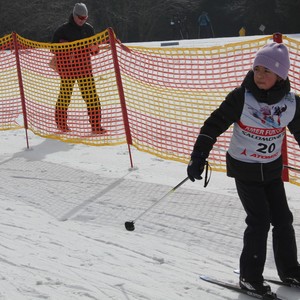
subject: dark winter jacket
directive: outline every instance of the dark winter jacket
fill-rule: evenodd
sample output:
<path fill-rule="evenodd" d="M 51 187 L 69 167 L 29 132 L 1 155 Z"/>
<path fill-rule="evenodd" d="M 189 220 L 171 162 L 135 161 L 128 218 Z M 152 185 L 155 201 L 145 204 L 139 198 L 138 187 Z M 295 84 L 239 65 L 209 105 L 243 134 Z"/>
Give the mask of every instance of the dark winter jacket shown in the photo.
<path fill-rule="evenodd" d="M 207 13 L 202 13 L 198 18 L 198 20 L 197 21 L 199 26 L 208 26 L 210 22 L 210 20 Z"/>
<path fill-rule="evenodd" d="M 78 44 L 73 45 L 69 48 L 62 49 L 55 52 L 57 60 L 58 71 L 61 77 L 66 78 L 73 78 L 93 76 L 92 75 L 91 54 L 96 54 L 91 52 L 90 46 L 78 40 L 81 40 L 93 36 L 95 33 L 94 28 L 88 23 L 86 23 L 82 26 L 78 26 L 74 21 L 73 15 L 70 15 L 69 21 L 58 28 L 55 32 L 53 36 L 52 43 L 63 43 L 70 42 L 79 41 Z"/>
<path fill-rule="evenodd" d="M 249 71 L 240 87 L 235 89 L 229 93 L 218 109 L 217 108 L 204 123 L 203 127 L 201 128 L 199 137 L 194 147 L 194 151 L 203 152 L 208 153 L 212 146 L 200 141 L 208 141 L 207 136 L 211 138 L 212 144 L 216 141 L 217 137 L 227 130 L 232 124 L 240 120 L 244 104 L 245 89 L 251 92 L 255 99 L 259 102 L 270 104 L 278 103 L 290 90 L 290 86 L 289 79 L 277 83 L 268 91 L 262 90 L 258 88 L 254 81 L 254 75 L 253 71 Z M 232 157 L 227 153 L 226 159 L 227 167 L 227 175 L 241 180 L 259 182 L 272 180 L 281 177 L 282 171 L 282 159 L 281 157 L 269 163 L 248 163 L 237 160 Z M 296 95 L 296 112 L 294 118 L 287 126 L 300 146 L 300 98 Z M 201 138 L 202 134 L 206 139 Z"/>

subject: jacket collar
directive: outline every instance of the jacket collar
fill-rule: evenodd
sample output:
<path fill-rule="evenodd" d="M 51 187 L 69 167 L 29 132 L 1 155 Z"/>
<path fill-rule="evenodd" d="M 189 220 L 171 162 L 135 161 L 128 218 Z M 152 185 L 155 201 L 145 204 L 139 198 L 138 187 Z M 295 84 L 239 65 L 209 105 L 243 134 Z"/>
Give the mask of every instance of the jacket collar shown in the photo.
<path fill-rule="evenodd" d="M 254 74 L 253 70 L 250 70 L 243 81 L 242 86 L 244 87 L 251 92 L 258 102 L 262 102 L 272 105 L 270 104 L 275 104 L 279 102 L 284 96 L 290 92 L 290 83 L 288 77 L 286 80 L 278 81 L 271 89 L 267 90 L 263 90 L 258 88 L 254 81 Z"/>
<path fill-rule="evenodd" d="M 71 13 L 69 17 L 69 19 L 68 23 L 75 27 L 79 29 L 80 29 L 85 25 L 81 26 L 77 25 L 74 20 L 73 14 Z"/>

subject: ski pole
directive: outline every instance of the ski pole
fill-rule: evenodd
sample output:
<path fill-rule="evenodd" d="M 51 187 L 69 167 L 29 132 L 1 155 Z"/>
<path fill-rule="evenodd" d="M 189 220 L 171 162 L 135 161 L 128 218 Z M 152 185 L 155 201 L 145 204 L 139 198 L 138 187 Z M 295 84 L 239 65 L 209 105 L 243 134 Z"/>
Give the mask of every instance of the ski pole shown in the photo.
<path fill-rule="evenodd" d="M 300 172 L 300 169 L 298 168 L 287 165 L 283 165 L 283 167 L 294 171 Z"/>
<path fill-rule="evenodd" d="M 135 222 L 139 219 L 145 214 L 149 211 L 155 206 L 168 196 L 183 184 L 190 178 L 188 177 L 187 177 L 178 184 L 174 187 L 167 193 L 156 202 L 147 209 L 142 213 L 134 220 L 125 222 L 125 226 L 126 230 L 130 231 L 134 231 L 135 229 L 135 225 L 134 227 Z"/>

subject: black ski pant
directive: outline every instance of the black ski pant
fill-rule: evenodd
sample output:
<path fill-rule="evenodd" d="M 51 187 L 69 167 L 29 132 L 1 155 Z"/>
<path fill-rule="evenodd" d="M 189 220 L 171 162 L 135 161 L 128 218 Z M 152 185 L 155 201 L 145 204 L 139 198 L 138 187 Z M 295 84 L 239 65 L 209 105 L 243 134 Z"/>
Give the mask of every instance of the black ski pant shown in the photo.
<path fill-rule="evenodd" d="M 246 220 L 247 227 L 244 233 L 244 244 L 240 259 L 240 277 L 247 281 L 259 281 L 263 280 L 263 272 L 266 259 L 268 234 L 271 223 L 273 227 L 273 251 L 278 274 L 281 279 L 289 275 L 298 268 L 297 253 L 297 249 L 293 224 L 293 216 L 288 206 L 283 182 L 281 178 L 268 182 L 248 182 L 235 179 L 238 194 L 247 215 Z"/>

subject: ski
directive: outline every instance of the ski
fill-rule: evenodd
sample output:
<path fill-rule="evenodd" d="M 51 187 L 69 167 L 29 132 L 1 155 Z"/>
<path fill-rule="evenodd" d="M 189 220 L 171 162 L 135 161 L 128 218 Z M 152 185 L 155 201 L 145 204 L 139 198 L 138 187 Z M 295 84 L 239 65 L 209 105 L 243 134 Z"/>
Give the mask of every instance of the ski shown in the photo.
<path fill-rule="evenodd" d="M 264 280 L 270 283 L 271 283 L 282 286 L 290 287 L 300 289 L 300 284 L 295 283 L 291 282 L 284 282 L 280 280 L 273 279 L 269 277 L 265 277 L 264 275 Z M 239 270 L 234 270 L 235 275 L 236 274 L 239 274 Z"/>
<path fill-rule="evenodd" d="M 291 282 L 285 282 L 278 280 L 269 278 L 265 278 L 264 277 L 265 281 L 275 284 L 283 286 L 295 288 L 300 289 L 300 284 L 295 283 Z"/>
<path fill-rule="evenodd" d="M 219 280 L 209 276 L 205 275 L 201 275 L 200 278 L 205 281 L 234 291 L 244 294 L 257 299 L 268 300 L 285 300 L 283 299 L 278 297 L 275 293 L 271 292 L 262 295 L 253 291 L 245 290 L 246 289 L 241 289 L 238 284 L 230 283 L 225 281 Z"/>

